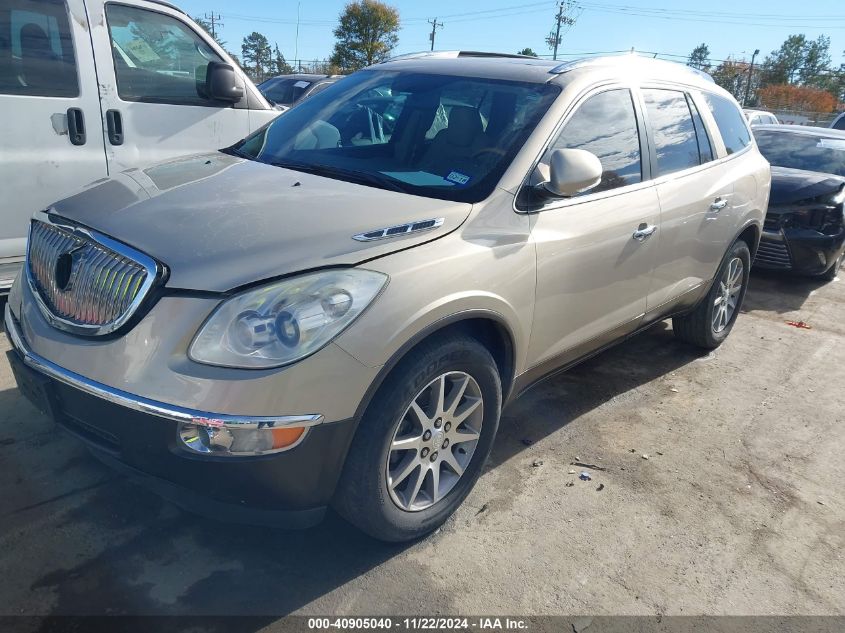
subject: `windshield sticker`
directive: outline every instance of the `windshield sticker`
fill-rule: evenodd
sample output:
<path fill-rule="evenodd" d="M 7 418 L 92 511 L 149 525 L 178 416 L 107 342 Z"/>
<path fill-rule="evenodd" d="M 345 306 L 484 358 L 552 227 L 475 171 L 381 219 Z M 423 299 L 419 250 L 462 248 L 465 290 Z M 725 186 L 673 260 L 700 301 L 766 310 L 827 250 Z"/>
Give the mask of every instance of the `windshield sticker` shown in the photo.
<path fill-rule="evenodd" d="M 306 88 L 309 84 L 309 82 L 305 81 L 297 81 L 294 85 L 294 87 L 299 88 Z"/>
<path fill-rule="evenodd" d="M 466 185 L 470 180 L 471 177 L 456 171 L 451 171 L 445 179 L 460 185 Z"/>
<path fill-rule="evenodd" d="M 422 171 L 410 172 L 393 172 L 383 171 L 381 173 L 391 178 L 416 186 L 454 186 L 454 183 L 446 180 L 441 176 Z"/>
<path fill-rule="evenodd" d="M 832 149 L 836 150 L 845 151 L 845 140 L 835 139 L 820 139 L 816 147 L 823 148 Z"/>

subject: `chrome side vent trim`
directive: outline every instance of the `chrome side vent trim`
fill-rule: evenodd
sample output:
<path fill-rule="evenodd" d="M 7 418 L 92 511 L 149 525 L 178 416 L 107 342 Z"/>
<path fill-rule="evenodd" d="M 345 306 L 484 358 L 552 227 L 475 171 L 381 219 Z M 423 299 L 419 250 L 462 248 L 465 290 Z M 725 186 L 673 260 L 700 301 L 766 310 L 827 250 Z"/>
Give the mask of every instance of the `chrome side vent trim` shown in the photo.
<path fill-rule="evenodd" d="M 364 242 L 391 238 L 429 230 L 437 228 L 443 225 L 445 218 L 436 218 L 416 221 L 405 224 L 382 228 L 354 235 L 353 239 Z"/>
<path fill-rule="evenodd" d="M 123 326 L 135 313 L 155 283 L 162 278 L 164 269 L 148 256 L 108 237 L 45 213 L 38 213 L 30 225 L 25 272 L 26 278 L 42 314 L 52 326 L 75 334 L 94 336 L 109 334 Z"/>

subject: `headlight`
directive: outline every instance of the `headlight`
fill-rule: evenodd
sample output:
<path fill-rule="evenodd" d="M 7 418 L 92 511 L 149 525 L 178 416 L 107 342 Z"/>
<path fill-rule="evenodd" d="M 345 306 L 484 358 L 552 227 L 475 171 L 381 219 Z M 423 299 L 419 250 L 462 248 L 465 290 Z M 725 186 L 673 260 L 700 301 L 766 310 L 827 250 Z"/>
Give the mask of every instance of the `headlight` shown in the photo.
<path fill-rule="evenodd" d="M 189 356 L 194 361 L 212 365 L 241 368 L 271 368 L 293 363 L 321 349 L 338 335 L 359 316 L 381 291 L 388 279 L 385 274 L 359 269 L 347 269 L 313 273 L 277 282 L 247 291 L 228 300 L 219 306 L 198 332 L 189 350 Z"/>

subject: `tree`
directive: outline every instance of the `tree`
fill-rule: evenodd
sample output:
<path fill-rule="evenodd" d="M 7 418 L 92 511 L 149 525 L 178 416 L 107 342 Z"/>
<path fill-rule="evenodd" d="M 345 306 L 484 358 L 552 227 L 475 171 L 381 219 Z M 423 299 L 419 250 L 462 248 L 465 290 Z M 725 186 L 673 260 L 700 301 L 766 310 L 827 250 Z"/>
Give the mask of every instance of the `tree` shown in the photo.
<path fill-rule="evenodd" d="M 778 110 L 782 109 L 808 112 L 827 113 L 834 111 L 837 105 L 837 100 L 828 92 L 816 88 L 799 86 L 788 84 L 779 84 L 763 87 L 758 92 L 761 104 L 768 109 Z"/>
<path fill-rule="evenodd" d="M 263 81 L 271 70 L 272 58 L 272 53 L 269 42 L 265 36 L 257 32 L 252 32 L 251 34 L 243 38 L 242 49 L 242 57 L 244 69 L 253 81 L 258 82 Z"/>
<path fill-rule="evenodd" d="M 748 82 L 749 64 L 744 60 L 733 60 L 728 58 L 710 71 L 710 73 L 716 84 L 730 92 L 740 103 L 743 99 L 747 80 Z M 755 94 L 753 89 L 750 94 Z"/>
<path fill-rule="evenodd" d="M 536 53 L 529 47 L 527 47 L 517 52 L 517 54 L 522 55 L 533 57 L 538 57 L 537 53 Z"/>
<path fill-rule="evenodd" d="M 287 63 L 284 57 L 281 53 L 276 42 L 274 47 L 272 63 L 271 65 L 273 74 L 278 75 L 289 74 L 293 72 L 293 68 Z"/>
<path fill-rule="evenodd" d="M 708 73 L 711 67 L 709 61 L 710 53 L 708 45 L 706 43 L 702 43 L 694 48 L 689 56 L 687 64 L 689 66 Z"/>
<path fill-rule="evenodd" d="M 799 71 L 804 65 L 808 44 L 806 38 L 803 34 L 789 36 L 778 50 L 774 51 L 765 59 L 763 64 L 765 76 L 765 83 L 772 84 L 794 83 L 798 78 Z"/>
<path fill-rule="evenodd" d="M 361 0 L 347 4 L 340 16 L 338 25 L 333 32 L 337 39 L 331 59 L 331 63 L 343 69 L 354 70 L 385 60 L 398 43 L 399 14 L 396 9 L 377 0 Z"/>
<path fill-rule="evenodd" d="M 803 85 L 818 86 L 820 81 L 824 80 L 832 60 L 830 54 L 830 38 L 822 35 L 814 41 L 808 42 L 805 48 L 803 62 L 801 67 L 798 72 L 799 81 Z"/>

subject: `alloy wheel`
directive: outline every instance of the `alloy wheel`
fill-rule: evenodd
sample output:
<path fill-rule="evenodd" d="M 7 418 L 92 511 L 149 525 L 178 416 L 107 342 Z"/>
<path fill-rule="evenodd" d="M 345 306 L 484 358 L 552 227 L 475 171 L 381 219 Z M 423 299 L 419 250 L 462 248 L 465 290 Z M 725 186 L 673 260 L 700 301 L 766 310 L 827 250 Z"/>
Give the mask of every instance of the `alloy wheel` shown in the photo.
<path fill-rule="evenodd" d="M 719 282 L 718 293 L 714 303 L 712 322 L 713 333 L 721 333 L 729 324 L 737 308 L 744 281 L 744 266 L 741 258 L 735 256 L 729 263 Z"/>
<path fill-rule="evenodd" d="M 483 400 L 481 390 L 475 379 L 467 373 L 455 371 L 442 374 L 426 385 L 414 398 L 399 421 L 390 445 L 385 472 L 387 487 L 391 498 L 398 507 L 406 511 L 418 511 L 427 509 L 445 497 L 461 479 L 471 460 L 479 441 L 483 418 Z"/>

